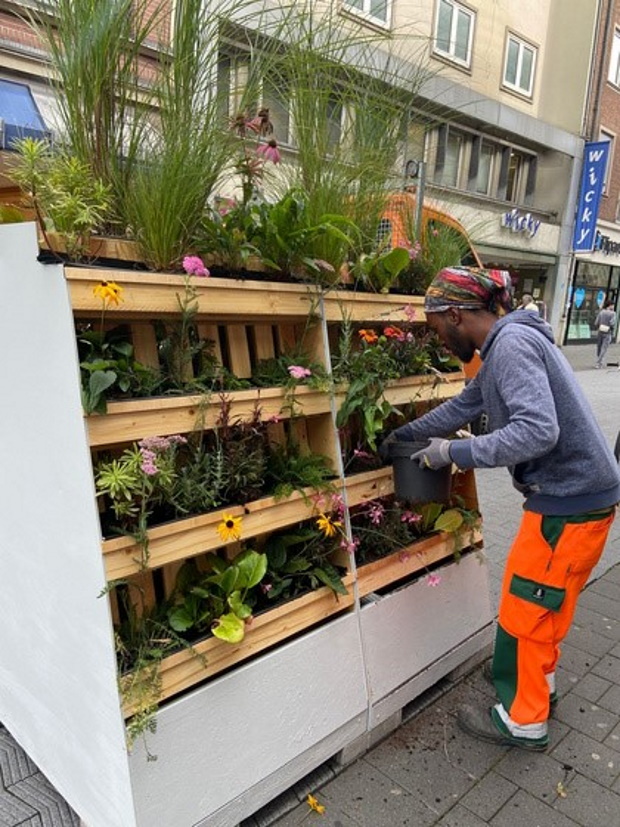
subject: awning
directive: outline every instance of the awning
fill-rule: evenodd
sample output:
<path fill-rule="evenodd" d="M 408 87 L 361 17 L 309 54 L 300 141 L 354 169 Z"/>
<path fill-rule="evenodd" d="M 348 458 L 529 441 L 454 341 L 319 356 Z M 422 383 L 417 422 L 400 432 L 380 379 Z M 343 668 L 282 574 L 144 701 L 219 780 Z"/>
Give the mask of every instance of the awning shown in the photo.
<path fill-rule="evenodd" d="M 481 243 L 474 242 L 476 250 L 484 263 L 500 263 L 515 266 L 513 267 L 526 266 L 532 267 L 536 266 L 547 267 L 557 264 L 557 256 L 551 254 L 519 249 L 520 248 L 509 248 Z"/>
<path fill-rule="evenodd" d="M 29 86 L 22 83 L 0 79 L 0 149 L 12 149 L 15 140 L 26 137 L 42 139 L 49 137 L 49 133 L 38 109 Z"/>

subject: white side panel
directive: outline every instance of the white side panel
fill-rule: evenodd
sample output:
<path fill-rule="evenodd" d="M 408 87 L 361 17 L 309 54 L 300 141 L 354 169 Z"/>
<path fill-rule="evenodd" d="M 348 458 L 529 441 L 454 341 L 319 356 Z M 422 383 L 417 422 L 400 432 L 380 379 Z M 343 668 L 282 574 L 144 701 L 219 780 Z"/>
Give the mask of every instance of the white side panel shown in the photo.
<path fill-rule="evenodd" d="M 493 621 L 489 595 L 487 566 L 474 553 L 463 557 L 459 563 L 450 563 L 437 570 L 442 580 L 436 587 L 430 587 L 425 577 L 362 608 L 361 614 L 362 634 L 370 688 L 371 707 Z M 442 677 L 440 670 L 429 685 Z"/>
<path fill-rule="evenodd" d="M 131 827 L 135 825 L 122 718 L 119 707 L 112 629 L 107 600 L 97 598 L 105 582 L 91 464 L 80 402 L 78 368 L 72 315 L 62 267 L 40 265 L 34 224 L 0 225 L 0 339 L 2 343 L 0 425 L 0 601 L 2 612 L 0 672 L 0 719 L 89 827 Z"/>
<path fill-rule="evenodd" d="M 139 827 L 188 827 L 204 821 L 211 827 L 229 827 L 256 810 L 339 750 L 345 742 L 361 735 L 366 727 L 367 698 L 357 617 L 349 613 L 233 671 L 159 710 L 157 733 L 148 737 L 148 748 L 158 756 L 157 761 L 148 763 L 142 749 L 137 747 L 130 760 Z M 344 730 L 346 737 L 333 739 L 338 730 Z M 289 773 L 291 761 L 297 773 L 296 778 Z M 253 789 L 255 799 L 246 794 Z"/>

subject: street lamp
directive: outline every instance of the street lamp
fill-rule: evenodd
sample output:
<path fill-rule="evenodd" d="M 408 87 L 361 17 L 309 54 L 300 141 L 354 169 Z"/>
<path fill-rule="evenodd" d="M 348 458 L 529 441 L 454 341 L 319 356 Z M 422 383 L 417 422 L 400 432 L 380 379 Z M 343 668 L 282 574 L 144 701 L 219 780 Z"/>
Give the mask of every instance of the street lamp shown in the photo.
<path fill-rule="evenodd" d="M 419 240 L 421 231 L 422 221 L 422 215 L 425 189 L 426 175 L 426 161 L 415 159 L 408 159 L 405 165 L 405 179 L 411 179 L 416 181 L 416 200 L 414 222 L 414 228 L 415 240 Z"/>

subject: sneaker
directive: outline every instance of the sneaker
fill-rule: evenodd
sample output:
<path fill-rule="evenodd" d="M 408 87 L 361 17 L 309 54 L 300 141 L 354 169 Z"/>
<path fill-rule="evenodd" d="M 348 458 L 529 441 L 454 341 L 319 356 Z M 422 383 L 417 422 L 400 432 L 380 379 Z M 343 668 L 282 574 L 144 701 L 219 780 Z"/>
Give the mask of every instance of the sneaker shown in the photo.
<path fill-rule="evenodd" d="M 504 746 L 511 746 L 530 751 L 544 751 L 548 746 L 548 735 L 537 738 L 529 738 L 512 735 L 503 723 L 493 708 L 482 709 L 468 705 L 464 705 L 458 709 L 457 718 L 457 723 L 462 730 L 473 737 L 486 742 Z"/>
<path fill-rule="evenodd" d="M 488 660 L 483 665 L 482 670 L 482 674 L 484 678 L 490 685 L 494 687 L 494 683 L 492 671 L 492 661 Z M 550 700 L 550 710 L 552 710 L 556 705 L 558 701 L 558 695 L 556 690 L 550 694 L 549 702 Z"/>

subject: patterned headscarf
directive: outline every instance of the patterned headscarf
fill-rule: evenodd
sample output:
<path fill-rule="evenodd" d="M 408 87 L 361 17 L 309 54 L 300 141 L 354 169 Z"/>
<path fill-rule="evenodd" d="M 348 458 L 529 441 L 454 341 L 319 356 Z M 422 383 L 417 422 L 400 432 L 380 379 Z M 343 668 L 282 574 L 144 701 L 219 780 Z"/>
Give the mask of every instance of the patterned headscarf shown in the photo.
<path fill-rule="evenodd" d="M 511 311 L 513 307 L 512 300 L 513 289 L 509 272 L 502 270 L 461 267 L 449 267 L 441 270 L 433 280 L 426 291 L 424 308 L 426 313 L 443 312 L 451 308 L 471 310 L 484 309 L 500 315 Z"/>

